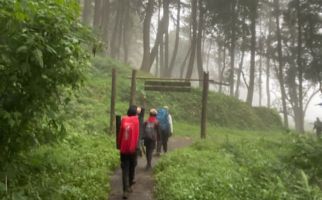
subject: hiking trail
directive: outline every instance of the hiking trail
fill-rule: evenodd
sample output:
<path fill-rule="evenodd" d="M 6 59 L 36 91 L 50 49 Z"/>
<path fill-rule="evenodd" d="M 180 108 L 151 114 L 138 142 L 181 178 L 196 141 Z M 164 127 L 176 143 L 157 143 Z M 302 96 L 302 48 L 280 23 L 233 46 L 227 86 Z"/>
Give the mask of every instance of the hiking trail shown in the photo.
<path fill-rule="evenodd" d="M 154 200 L 154 184 L 153 169 L 150 170 L 146 171 L 145 168 L 146 164 L 146 160 L 145 156 L 141 157 L 138 157 L 138 163 L 136 169 L 135 179 L 136 183 L 133 187 L 133 192 L 129 194 L 128 200 Z M 121 200 L 123 195 L 122 186 L 122 176 L 120 166 L 110 178 L 110 184 L 111 190 L 109 194 L 108 200 Z M 169 151 L 180 148 L 188 146 L 194 141 L 189 137 L 182 137 L 173 137 L 169 138 L 168 147 Z M 152 162 L 152 167 L 154 168 L 160 157 L 167 156 L 163 154 L 159 157 L 153 155 Z"/>

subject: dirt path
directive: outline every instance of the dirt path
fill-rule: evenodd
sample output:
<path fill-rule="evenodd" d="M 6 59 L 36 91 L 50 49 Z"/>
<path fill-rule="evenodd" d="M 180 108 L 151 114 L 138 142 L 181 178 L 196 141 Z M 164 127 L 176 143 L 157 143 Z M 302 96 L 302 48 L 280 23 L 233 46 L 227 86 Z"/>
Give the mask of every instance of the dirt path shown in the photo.
<path fill-rule="evenodd" d="M 129 196 L 128 200 L 154 200 L 153 194 L 154 186 L 154 182 L 152 170 L 146 171 L 145 168 L 146 163 L 146 159 L 142 157 L 139 157 L 138 162 L 136 169 L 136 183 L 133 188 L 133 192 Z M 108 200 L 122 200 L 122 188 L 121 169 L 118 169 L 111 178 L 110 181 L 111 191 Z M 170 151 L 175 149 L 184 147 L 192 144 L 192 139 L 189 137 L 173 137 L 169 139 L 168 147 Z M 156 166 L 155 165 L 159 158 L 154 156 L 152 160 L 153 160 L 152 166 Z"/>

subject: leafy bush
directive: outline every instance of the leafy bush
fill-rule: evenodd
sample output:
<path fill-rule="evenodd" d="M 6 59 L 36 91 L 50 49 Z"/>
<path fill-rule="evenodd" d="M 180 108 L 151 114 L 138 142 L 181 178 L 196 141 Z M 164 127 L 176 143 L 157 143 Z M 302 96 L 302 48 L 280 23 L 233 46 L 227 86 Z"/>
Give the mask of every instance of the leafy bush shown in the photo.
<path fill-rule="evenodd" d="M 53 141 L 65 133 L 65 129 L 56 112 L 60 106 L 68 102 L 67 94 L 69 94 L 71 89 L 77 88 L 83 77 L 84 68 L 88 65 L 88 55 L 82 45 L 88 37 L 87 32 L 78 21 L 79 14 L 79 10 L 77 2 L 73 0 L 62 1 L 50 0 L 28 0 L 16 1 L 0 0 L 0 49 L 1 53 L 0 60 L 0 141 L 0 162 L 7 159 L 12 158 L 15 153 L 41 143 Z"/>
<path fill-rule="evenodd" d="M 278 113 L 276 110 L 267 108 L 265 107 L 254 107 L 254 112 L 255 110 L 256 115 L 260 120 L 262 123 L 264 128 L 269 127 L 269 129 L 273 129 L 277 130 L 282 128 L 283 126 L 280 115 Z"/>
<path fill-rule="evenodd" d="M 7 167 L 8 171 L 0 173 L 1 180 L 4 180 L 4 175 L 7 175 L 8 180 L 8 190 L 6 193 L 4 182 L 0 182 L 0 198 L 3 199 L 106 199 L 109 190 L 108 179 L 108 175 L 111 170 L 115 168 L 118 163 L 118 154 L 116 150 L 112 139 L 105 136 L 82 136 L 74 135 L 67 138 L 62 142 L 52 146 L 48 145 L 44 145 L 37 149 L 32 150 L 31 152 L 22 154 L 18 157 Z"/>
<path fill-rule="evenodd" d="M 269 200 L 274 199 L 322 199 L 322 193 L 318 184 L 311 181 L 312 175 L 310 171 L 296 164 L 292 167 L 287 160 L 293 156 L 288 149 L 293 144 L 288 141 L 272 141 L 260 139 L 258 140 L 246 140 L 232 141 L 226 140 L 226 142 L 220 144 L 214 141 L 202 141 L 198 142 L 189 148 L 171 153 L 166 157 L 162 158 L 155 171 L 156 179 L 156 195 L 158 200 L 170 199 L 175 200 L 190 199 L 194 200 L 215 199 L 227 199 L 231 200 L 248 199 L 265 199 Z M 316 164 L 311 164 L 316 169 L 322 169 L 321 165 Z M 315 163 L 312 159 L 307 163 Z"/>
<path fill-rule="evenodd" d="M 309 183 L 313 183 L 317 184 L 321 186 L 322 182 L 322 140 L 321 138 L 318 139 L 310 137 L 302 136 L 298 136 L 293 139 L 291 144 L 289 148 L 289 155 L 285 159 L 291 167 L 291 171 L 292 170 L 300 168 L 308 175 L 309 179 Z"/>

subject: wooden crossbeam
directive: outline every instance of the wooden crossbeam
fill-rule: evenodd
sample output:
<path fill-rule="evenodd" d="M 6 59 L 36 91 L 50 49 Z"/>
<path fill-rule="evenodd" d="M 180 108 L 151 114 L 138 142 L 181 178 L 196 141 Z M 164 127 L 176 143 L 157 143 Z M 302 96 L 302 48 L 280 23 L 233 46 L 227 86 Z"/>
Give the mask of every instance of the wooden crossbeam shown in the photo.
<path fill-rule="evenodd" d="M 145 86 L 144 90 L 145 89 L 147 91 L 157 91 L 174 92 L 189 92 L 191 91 L 191 87 L 181 87 L 165 86 Z"/>
<path fill-rule="evenodd" d="M 191 87 L 191 82 L 186 82 L 188 81 L 183 82 L 175 81 L 176 82 L 172 81 L 171 82 L 169 81 L 145 81 L 145 83 L 144 84 L 148 86 L 167 86 L 184 87 Z"/>
<path fill-rule="evenodd" d="M 203 79 L 189 79 L 173 78 L 163 78 L 147 77 L 136 77 L 136 79 L 141 80 L 147 80 L 164 81 L 180 81 L 182 82 L 203 81 Z M 209 80 L 208 79 L 209 83 L 213 84 L 226 86 L 230 86 L 230 84 L 226 82 L 220 82 L 213 80 Z M 130 78 L 132 77 L 127 77 Z"/>
<path fill-rule="evenodd" d="M 191 83 L 187 81 L 181 82 L 183 81 L 145 81 L 144 85 L 146 91 L 159 91 L 178 92 L 190 92 L 191 90 Z"/>

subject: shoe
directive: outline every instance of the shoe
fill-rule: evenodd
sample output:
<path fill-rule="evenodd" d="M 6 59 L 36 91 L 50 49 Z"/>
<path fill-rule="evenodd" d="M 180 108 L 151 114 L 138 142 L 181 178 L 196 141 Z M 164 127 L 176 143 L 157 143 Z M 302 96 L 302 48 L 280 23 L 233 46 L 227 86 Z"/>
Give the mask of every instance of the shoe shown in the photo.
<path fill-rule="evenodd" d="M 135 182 L 137 181 L 133 180 L 130 185 L 133 185 L 137 183 Z"/>
<path fill-rule="evenodd" d="M 147 171 L 151 169 L 151 165 L 147 165 L 145 168 L 146 172 Z"/>
<path fill-rule="evenodd" d="M 128 190 L 128 193 L 132 193 L 133 191 L 132 187 L 130 186 Z"/>
<path fill-rule="evenodd" d="M 123 199 L 128 199 L 129 194 L 128 193 L 126 190 L 124 193 L 123 191 Z"/>

